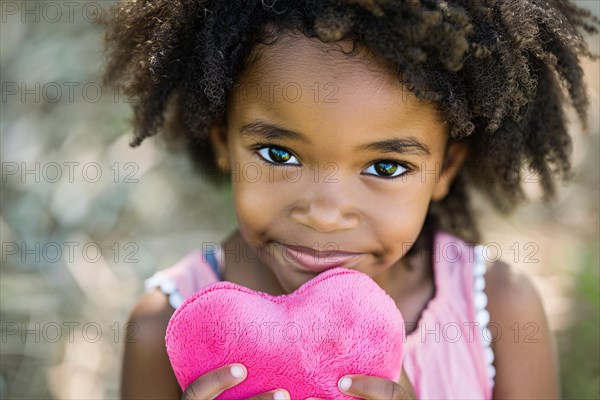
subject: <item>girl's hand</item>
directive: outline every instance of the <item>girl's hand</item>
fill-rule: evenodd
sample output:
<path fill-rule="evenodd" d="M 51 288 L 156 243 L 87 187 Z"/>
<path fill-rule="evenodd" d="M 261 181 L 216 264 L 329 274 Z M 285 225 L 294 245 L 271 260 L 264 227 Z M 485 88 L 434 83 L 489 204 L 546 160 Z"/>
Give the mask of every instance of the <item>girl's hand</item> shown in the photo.
<path fill-rule="evenodd" d="M 358 398 L 372 400 L 417 400 L 414 389 L 403 368 L 402 373 L 398 383 L 379 377 L 363 375 L 347 375 L 341 378 L 337 385 L 342 393 Z M 318 400 L 313 398 L 305 400 Z"/>
<path fill-rule="evenodd" d="M 225 390 L 235 386 L 243 381 L 247 375 L 247 369 L 241 364 L 231 364 L 216 369 L 206 373 L 198 378 L 187 387 L 182 396 L 182 400 L 211 400 L 215 398 Z M 290 400 L 290 394 L 284 389 L 278 389 L 256 395 L 246 400 Z"/>

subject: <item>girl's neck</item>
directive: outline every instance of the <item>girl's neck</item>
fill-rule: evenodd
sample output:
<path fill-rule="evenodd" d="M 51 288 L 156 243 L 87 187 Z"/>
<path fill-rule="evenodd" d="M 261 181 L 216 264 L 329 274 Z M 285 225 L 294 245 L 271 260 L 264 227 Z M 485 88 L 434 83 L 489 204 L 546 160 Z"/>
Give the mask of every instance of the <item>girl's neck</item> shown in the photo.
<path fill-rule="evenodd" d="M 431 258 L 424 249 L 418 249 L 420 250 L 404 257 L 395 264 L 380 275 L 372 278 L 374 281 L 394 299 L 397 303 L 401 303 L 405 300 L 432 287 L 433 283 L 433 270 L 431 262 Z"/>
<path fill-rule="evenodd" d="M 271 271 L 252 255 L 253 261 L 246 260 L 246 257 L 240 257 L 236 250 L 249 248 L 250 252 L 252 248 L 247 245 L 238 229 L 236 229 L 227 238 L 223 240 L 222 244 L 225 268 L 224 269 L 223 279 L 249 288 L 275 296 L 276 295 L 286 294 L 276 278 Z"/>

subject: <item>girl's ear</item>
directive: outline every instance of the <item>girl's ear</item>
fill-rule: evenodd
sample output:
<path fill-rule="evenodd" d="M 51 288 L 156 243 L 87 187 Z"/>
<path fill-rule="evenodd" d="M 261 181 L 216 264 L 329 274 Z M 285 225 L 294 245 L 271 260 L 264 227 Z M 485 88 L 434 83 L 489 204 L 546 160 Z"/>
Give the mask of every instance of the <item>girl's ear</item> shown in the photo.
<path fill-rule="evenodd" d="M 432 201 L 438 201 L 443 200 L 446 196 L 453 181 L 467 157 L 469 150 L 468 142 L 466 140 L 458 141 L 450 139 L 447 149 L 440 177 L 437 182 L 432 195 Z"/>
<path fill-rule="evenodd" d="M 209 130 L 209 138 L 216 165 L 218 165 L 220 169 L 225 170 L 229 167 L 229 157 L 226 125 L 224 120 L 218 120 L 213 123 Z"/>

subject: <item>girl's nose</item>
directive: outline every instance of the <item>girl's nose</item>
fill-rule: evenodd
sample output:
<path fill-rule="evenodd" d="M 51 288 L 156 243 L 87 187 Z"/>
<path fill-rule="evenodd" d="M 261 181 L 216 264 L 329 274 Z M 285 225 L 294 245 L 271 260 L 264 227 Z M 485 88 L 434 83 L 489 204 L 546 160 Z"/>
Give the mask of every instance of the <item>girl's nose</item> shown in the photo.
<path fill-rule="evenodd" d="M 303 203 L 292 207 L 291 214 L 292 221 L 310 227 L 316 231 L 324 233 L 342 230 L 348 230 L 353 229 L 359 224 L 359 217 L 358 213 L 347 197 L 340 193 L 334 192 L 332 188 L 324 189 L 319 187 L 320 190 L 308 198 L 305 197 Z"/>

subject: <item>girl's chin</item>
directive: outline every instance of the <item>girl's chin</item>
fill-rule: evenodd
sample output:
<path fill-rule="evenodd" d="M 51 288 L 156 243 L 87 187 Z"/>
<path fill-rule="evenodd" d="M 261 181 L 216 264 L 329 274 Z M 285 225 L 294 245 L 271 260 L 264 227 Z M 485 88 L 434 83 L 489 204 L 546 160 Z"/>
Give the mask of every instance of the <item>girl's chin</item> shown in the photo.
<path fill-rule="evenodd" d="M 282 276 L 276 275 L 279 284 L 285 293 L 289 294 L 295 291 L 299 288 L 305 283 L 316 277 L 318 273 L 308 271 L 288 270 L 287 273 L 282 274 Z"/>

